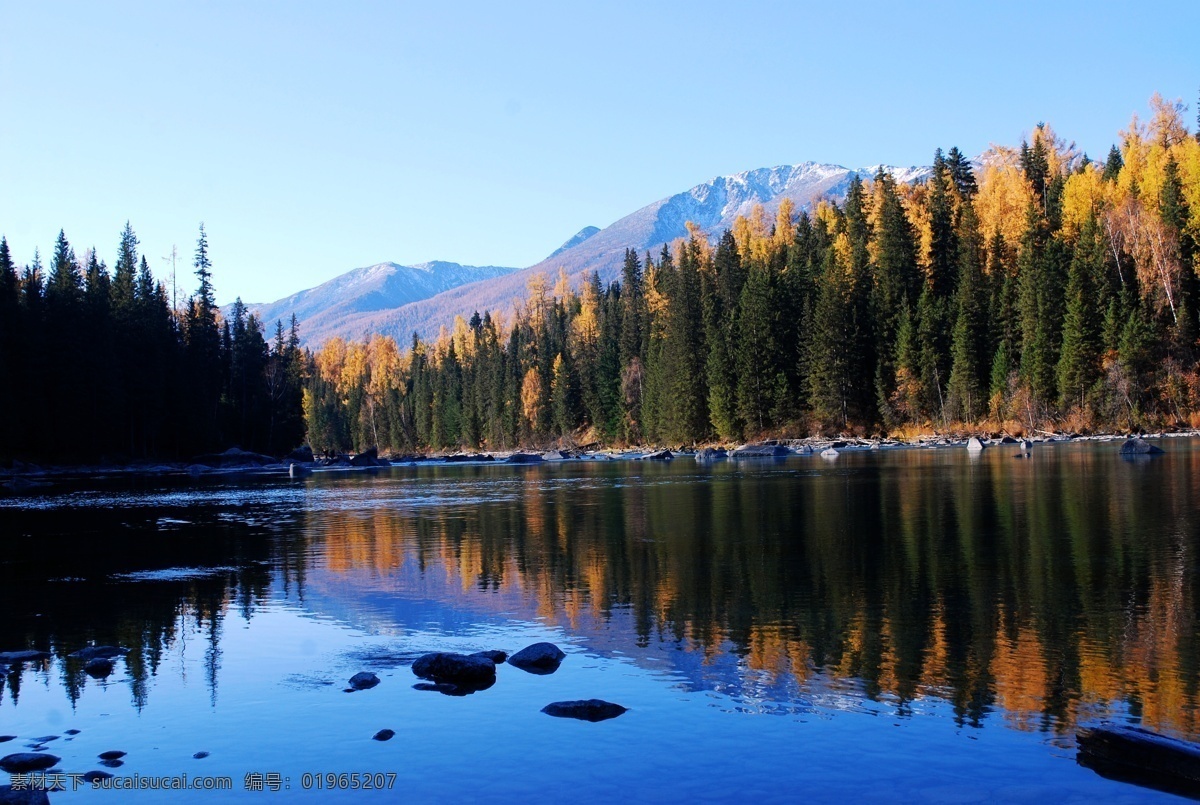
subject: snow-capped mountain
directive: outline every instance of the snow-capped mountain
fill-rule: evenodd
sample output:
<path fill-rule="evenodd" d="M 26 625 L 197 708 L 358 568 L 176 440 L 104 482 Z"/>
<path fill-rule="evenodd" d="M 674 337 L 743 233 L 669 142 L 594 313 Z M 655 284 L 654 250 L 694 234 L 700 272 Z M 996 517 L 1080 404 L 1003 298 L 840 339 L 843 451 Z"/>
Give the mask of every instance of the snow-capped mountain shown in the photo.
<path fill-rule="evenodd" d="M 500 277 L 519 270 L 515 268 L 491 266 L 467 266 L 452 262 L 433 261 L 411 266 L 404 266 L 388 262 L 351 270 L 321 285 L 268 304 L 253 304 L 246 306 L 270 329 L 278 319 L 287 325 L 293 313 L 298 318 L 305 343 L 318 344 L 335 335 L 358 338 L 370 335 L 370 329 L 355 331 L 346 329 L 351 322 L 426 299 L 461 285 Z"/>
<path fill-rule="evenodd" d="M 316 345 L 335 334 L 354 339 L 381 332 L 405 343 L 414 331 L 426 337 L 436 335 L 441 326 L 450 325 L 457 314 L 468 318 L 475 311 L 511 312 L 514 300 L 524 297 L 529 278 L 542 271 L 553 278 L 562 268 L 576 284 L 585 272 L 597 271 L 605 284 L 618 276 L 626 248 L 656 256 L 663 245 L 687 236 L 686 222 L 694 222 L 711 238 L 715 239 L 741 215 L 749 215 L 755 205 L 762 205 L 772 218 L 784 198 L 791 199 L 798 210 L 810 209 L 818 200 L 843 198 L 854 175 L 870 180 L 881 168 L 900 182 L 919 182 L 931 175 L 928 167 L 899 168 L 879 165 L 854 170 L 835 165 L 807 162 L 720 176 L 646 206 L 601 229 L 587 226 L 540 263 L 522 270 L 459 267 L 466 271 L 493 272 L 458 282 L 439 292 L 426 293 L 424 284 L 415 299 L 400 301 L 399 289 L 410 275 L 391 273 L 393 294 L 361 293 L 356 289 L 369 286 L 372 271 L 405 268 L 390 264 L 357 270 L 318 287 L 265 307 L 271 316 L 259 315 L 270 324 L 282 309 L 295 310 L 301 322 L 301 334 L 307 344 Z M 329 304 L 338 293 L 356 301 Z M 423 267 L 408 267 L 411 272 L 421 271 Z M 456 265 L 435 263 L 426 266 Z"/>

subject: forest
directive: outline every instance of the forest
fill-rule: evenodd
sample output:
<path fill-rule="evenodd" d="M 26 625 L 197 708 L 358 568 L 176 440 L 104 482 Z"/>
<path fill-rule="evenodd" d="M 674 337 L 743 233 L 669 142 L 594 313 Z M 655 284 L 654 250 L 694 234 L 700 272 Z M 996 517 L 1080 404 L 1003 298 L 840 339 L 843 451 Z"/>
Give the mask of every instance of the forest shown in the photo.
<path fill-rule="evenodd" d="M 529 282 L 527 298 L 513 309 L 460 317 L 431 344 L 414 338 L 406 351 L 384 336 L 355 344 L 333 339 L 314 354 L 303 399 L 309 439 L 316 450 L 346 450 L 369 444 L 401 451 L 551 444 L 687 444 L 823 434 L 914 436 L 925 433 L 1122 431 L 1200 426 L 1200 372 L 1197 365 L 1197 239 L 1200 235 L 1200 143 L 1183 122 L 1184 106 L 1154 97 L 1149 121 L 1134 120 L 1102 161 L 1093 161 L 1043 123 L 1017 148 L 994 146 L 973 164 L 956 148 L 937 152 L 927 181 L 899 185 L 885 172 L 853 181 L 843 201 L 825 200 L 799 213 L 785 198 L 772 218 L 759 207 L 712 243 L 698 230 L 653 254 L 626 253 L 621 277 L 606 286 L 594 275 L 579 288 L 538 275 Z"/>
<path fill-rule="evenodd" d="M 315 351 L 301 349 L 297 321 L 274 323 L 273 338 L 239 300 L 223 315 L 215 304 L 203 225 L 193 261 L 199 288 L 178 307 L 152 274 L 127 223 L 112 273 L 91 248 L 80 258 L 60 231 L 47 271 L 39 255 L 19 269 L 0 238 L 0 419 L 6 427 L 0 457 L 67 461 L 176 458 L 235 445 L 280 456 L 306 440 L 317 453 L 369 448 L 402 452 L 573 444 L 687 444 L 840 434 L 908 438 L 927 433 L 1076 433 L 1200 427 L 1200 265 L 1200 132 L 1189 134 L 1182 104 L 1153 97 L 1149 120 L 1134 119 L 1102 161 L 1091 159 L 1042 123 L 1016 148 L 995 145 L 973 162 L 956 149 L 937 150 L 926 180 L 899 184 L 886 172 L 853 179 L 844 198 L 822 200 L 806 211 L 784 199 L 773 215 L 758 207 L 713 242 L 693 224 L 689 236 L 642 255 L 627 249 L 620 276 L 605 286 L 595 273 L 575 288 L 565 275 L 530 279 L 527 297 L 511 309 L 460 317 L 436 339 L 401 345 L 381 335 L 364 342 L 328 341 Z"/>
<path fill-rule="evenodd" d="M 18 272 L 6 238 L 0 238 L 0 419 L 4 428 L 0 458 L 63 464 L 181 459 L 235 445 L 281 456 L 304 439 L 301 403 L 306 360 L 294 319 L 288 331 L 278 322 L 271 345 L 265 341 L 262 324 L 237 301 L 228 317 L 222 317 L 215 302 L 206 234 L 202 224 L 193 263 L 200 286 L 178 311 L 163 283 L 155 279 L 128 222 L 120 236 L 115 266 L 111 273 L 93 248 L 78 256 L 61 230 L 47 272 L 38 253 Z"/>

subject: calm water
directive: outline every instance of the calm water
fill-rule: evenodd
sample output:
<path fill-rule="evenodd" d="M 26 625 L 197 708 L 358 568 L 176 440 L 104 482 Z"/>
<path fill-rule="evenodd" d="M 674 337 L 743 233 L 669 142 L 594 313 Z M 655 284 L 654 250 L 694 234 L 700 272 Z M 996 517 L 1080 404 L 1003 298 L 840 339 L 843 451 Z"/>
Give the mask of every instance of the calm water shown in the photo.
<path fill-rule="evenodd" d="M 283 801 L 280 794 L 245 791 L 246 774 L 278 775 L 291 800 L 330 801 L 305 774 L 393 772 L 391 798 L 501 801 L 522 798 L 658 801 L 916 801 L 1169 800 L 1168 795 L 1103 779 L 1075 762 L 1074 729 L 1091 720 L 1113 718 L 1200 740 L 1199 568 L 1200 444 L 1172 439 L 1155 460 L 1122 461 L 1114 444 L 1039 446 L 1030 461 L 998 448 L 971 459 L 964 450 L 879 451 L 734 464 L 599 462 L 546 465 L 398 467 L 370 474 L 325 473 L 306 479 L 93 481 L 0 498 L 0 650 L 40 647 L 55 658 L 12 670 L 0 686 L 0 733 L 20 736 L 0 747 L 7 754 L 46 734 L 64 772 L 87 772 L 104 749 L 129 752 L 118 775 L 229 775 L 235 792 L 183 794 L 194 801 Z M 514 649 L 551 639 L 569 654 L 557 673 L 542 677 L 501 665 L 495 687 L 463 698 L 416 690 L 409 664 L 428 650 Z M 549 717 L 538 711 L 551 701 L 595 697 L 616 701 L 631 711 L 599 725 Z M 131 648 L 107 682 L 92 680 L 66 654 L 92 642 Z M 165 801 L 168 795 L 79 791 L 55 801 Z M 364 669 L 383 679 L 374 690 L 346 694 L 346 679 Z M 368 802 L 387 793 L 358 791 L 335 798 Z M 397 732 L 386 744 L 370 738 L 384 727 Z"/>

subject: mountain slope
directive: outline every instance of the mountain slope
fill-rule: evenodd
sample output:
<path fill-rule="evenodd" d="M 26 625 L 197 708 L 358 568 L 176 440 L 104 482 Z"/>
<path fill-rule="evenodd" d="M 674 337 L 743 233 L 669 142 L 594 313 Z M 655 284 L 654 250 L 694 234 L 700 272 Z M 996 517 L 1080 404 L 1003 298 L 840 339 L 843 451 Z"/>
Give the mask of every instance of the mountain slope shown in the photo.
<path fill-rule="evenodd" d="M 451 262 L 434 261 L 411 266 L 403 266 L 388 262 L 352 270 L 314 288 L 302 291 L 270 304 L 252 304 L 247 306 L 270 330 L 278 319 L 286 326 L 294 312 L 300 324 L 303 340 L 309 344 L 319 344 L 336 334 L 353 339 L 371 335 L 370 329 L 355 330 L 349 329 L 352 322 L 373 317 L 433 296 L 462 285 L 501 277 L 519 269 L 493 266 L 466 266 Z"/>
<path fill-rule="evenodd" d="M 531 267 L 495 279 L 463 285 L 432 297 L 392 310 L 364 313 L 346 322 L 343 335 L 375 331 L 406 342 L 414 331 L 426 337 L 435 335 L 441 326 L 450 324 L 457 314 L 468 318 L 473 311 L 493 310 L 508 315 L 515 301 L 524 297 L 529 279 L 541 271 L 553 277 L 561 267 L 576 284 L 587 271 L 597 271 L 605 284 L 618 276 L 626 247 L 634 248 L 643 256 L 648 250 L 655 258 L 663 245 L 687 235 L 685 222 L 696 222 L 711 239 L 719 236 L 740 215 L 748 215 L 755 204 L 761 204 L 772 217 L 783 199 L 789 197 L 798 209 L 807 209 L 822 198 L 842 199 L 854 174 L 870 179 L 880 166 L 852 170 L 840 166 L 811 163 L 760 169 L 716 178 L 685 191 L 653 203 L 580 240 L 586 229 L 544 260 Z M 884 168 L 900 182 L 920 181 L 929 175 L 929 168 Z"/>

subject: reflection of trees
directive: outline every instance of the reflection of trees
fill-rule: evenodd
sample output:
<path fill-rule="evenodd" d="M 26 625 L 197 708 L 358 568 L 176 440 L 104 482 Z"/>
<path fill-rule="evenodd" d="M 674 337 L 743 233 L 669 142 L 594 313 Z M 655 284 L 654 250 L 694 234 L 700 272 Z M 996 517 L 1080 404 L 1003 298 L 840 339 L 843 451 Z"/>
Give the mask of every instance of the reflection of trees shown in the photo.
<path fill-rule="evenodd" d="M 1097 449 L 1057 448 L 1020 462 L 999 456 L 969 463 L 943 453 L 912 451 L 890 456 L 886 466 L 802 476 L 783 471 L 746 482 L 733 464 L 717 469 L 708 483 L 662 483 L 681 468 L 641 466 L 641 483 L 616 485 L 628 468 L 599 465 L 575 471 L 609 483 L 528 483 L 516 500 L 443 510 L 397 510 L 313 515 L 308 539 L 325 539 L 323 554 L 332 571 L 357 573 L 366 566 L 382 578 L 408 561 L 426 573 L 444 574 L 477 604 L 480 590 L 523 594 L 539 616 L 577 628 L 585 617 L 604 622 L 618 609 L 630 611 L 639 645 L 663 640 L 698 653 L 709 667 L 723 654 L 738 657 L 735 673 L 773 681 L 804 680 L 815 670 L 864 680 L 869 695 L 890 694 L 904 703 L 929 691 L 950 699 L 961 721 L 978 725 L 995 703 L 1015 728 L 1063 731 L 1081 719 L 1126 706 L 1150 725 L 1197 735 L 1196 539 L 1188 529 L 1200 466 L 1190 453 L 1152 464 L 1126 464 Z"/>
<path fill-rule="evenodd" d="M 16 532 L 37 535 L 37 540 L 12 541 L 0 570 L 0 650 L 28 647 L 48 648 L 57 660 L 62 684 L 72 704 L 79 700 L 88 685 L 99 684 L 84 673 L 84 662 L 66 657 L 86 645 L 116 645 L 130 650 L 118 663 L 114 678 L 122 678 L 120 663 L 125 664 L 133 703 L 139 710 L 146 705 L 152 678 L 157 674 L 165 654 L 180 643 L 196 638 L 204 644 L 206 685 L 215 704 L 221 625 L 232 608 L 246 618 L 268 593 L 270 572 L 260 563 L 268 557 L 268 543 L 261 530 L 221 520 L 193 523 L 165 532 L 156 527 L 157 517 L 195 518 L 196 511 L 155 509 L 143 514 L 127 510 L 63 509 L 48 511 L 5 511 Z M 180 580 L 121 580 L 120 573 L 179 567 L 235 567 L 240 569 Z M 30 665 L 14 667 L 6 680 L 10 699 L 18 701 L 22 673 L 35 668 Z M 36 667 L 47 670 L 56 666 L 45 664 Z"/>

